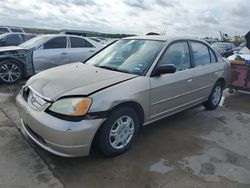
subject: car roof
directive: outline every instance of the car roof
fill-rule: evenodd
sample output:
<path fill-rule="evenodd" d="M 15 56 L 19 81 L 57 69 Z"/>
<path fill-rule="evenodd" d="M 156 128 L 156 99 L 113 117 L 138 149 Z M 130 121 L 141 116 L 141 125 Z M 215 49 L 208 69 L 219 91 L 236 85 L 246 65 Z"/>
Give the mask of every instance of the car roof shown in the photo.
<path fill-rule="evenodd" d="M 146 36 L 135 36 L 123 38 L 126 39 L 142 40 L 150 40 L 163 41 L 167 42 L 166 41 L 183 40 L 192 40 L 206 42 L 203 40 L 198 39 L 200 38 L 190 37 L 169 37 L 162 35 L 150 35 Z"/>
<path fill-rule="evenodd" d="M 62 36 L 68 36 L 82 38 L 89 38 L 87 37 L 80 36 L 76 35 L 66 34 L 43 34 L 39 36 L 47 36 L 51 37 Z"/>
<path fill-rule="evenodd" d="M 4 33 L 2 34 L 11 35 L 16 34 L 29 35 L 36 35 L 31 33 L 15 32 L 6 32 L 8 33 Z"/>

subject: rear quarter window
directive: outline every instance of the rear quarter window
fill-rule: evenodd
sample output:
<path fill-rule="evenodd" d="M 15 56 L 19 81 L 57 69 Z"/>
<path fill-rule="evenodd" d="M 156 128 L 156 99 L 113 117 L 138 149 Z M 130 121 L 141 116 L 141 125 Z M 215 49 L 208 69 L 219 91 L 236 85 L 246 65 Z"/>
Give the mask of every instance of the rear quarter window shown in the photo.
<path fill-rule="evenodd" d="M 211 59 L 211 63 L 215 63 L 218 62 L 217 58 L 214 52 L 210 49 L 209 50 L 209 51 Z"/>

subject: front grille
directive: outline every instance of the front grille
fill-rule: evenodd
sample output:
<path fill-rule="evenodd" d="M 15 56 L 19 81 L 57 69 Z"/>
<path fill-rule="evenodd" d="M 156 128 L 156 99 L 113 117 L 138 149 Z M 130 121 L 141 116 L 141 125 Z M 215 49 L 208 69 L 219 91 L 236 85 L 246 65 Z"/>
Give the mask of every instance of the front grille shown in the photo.
<path fill-rule="evenodd" d="M 24 87 L 22 93 L 22 95 L 24 99 L 28 104 L 31 107 L 36 110 L 40 110 L 41 109 L 47 104 L 48 104 L 48 102 L 39 96 L 28 87 Z"/>

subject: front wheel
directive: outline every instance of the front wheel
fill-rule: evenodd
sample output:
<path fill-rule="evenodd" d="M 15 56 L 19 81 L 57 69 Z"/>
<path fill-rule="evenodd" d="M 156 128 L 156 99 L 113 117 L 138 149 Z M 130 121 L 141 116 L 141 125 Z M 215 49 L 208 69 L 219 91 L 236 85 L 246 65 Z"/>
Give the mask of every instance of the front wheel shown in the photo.
<path fill-rule="evenodd" d="M 213 89 L 207 101 L 203 103 L 203 106 L 208 110 L 212 110 L 216 109 L 220 102 L 222 97 L 223 89 L 223 84 L 221 82 L 217 82 L 213 88 Z"/>
<path fill-rule="evenodd" d="M 139 128 L 139 119 L 137 114 L 134 109 L 126 107 L 122 107 L 122 108 L 117 109 L 113 112 L 102 126 L 98 134 L 98 138 L 97 143 L 99 147 L 99 151 L 105 156 L 109 157 L 116 156 L 124 152 L 130 148 L 135 138 Z"/>
<path fill-rule="evenodd" d="M 10 84 L 18 82 L 23 76 L 23 69 L 20 63 L 16 62 L 13 60 L 8 60 L 0 62 L 0 81 L 4 83 Z"/>

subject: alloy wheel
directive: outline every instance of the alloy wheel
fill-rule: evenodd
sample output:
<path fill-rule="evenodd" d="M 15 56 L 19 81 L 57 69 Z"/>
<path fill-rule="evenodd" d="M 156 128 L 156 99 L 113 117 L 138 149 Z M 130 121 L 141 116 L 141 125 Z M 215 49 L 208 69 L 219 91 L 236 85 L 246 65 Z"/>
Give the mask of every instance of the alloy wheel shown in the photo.
<path fill-rule="evenodd" d="M 109 142 L 111 146 L 115 149 L 122 149 L 126 147 L 128 145 L 132 138 L 135 132 L 135 124 L 133 119 L 129 116 L 123 116 L 119 118 L 118 118 L 114 124 L 112 125 L 109 136 Z"/>
<path fill-rule="evenodd" d="M 15 64 L 10 62 L 8 63 L 2 64 L 0 67 L 0 76 L 1 80 L 7 83 L 12 83 L 16 82 L 19 78 L 20 80 L 21 75 L 21 71 L 19 67 Z"/>
<path fill-rule="evenodd" d="M 212 101 L 213 105 L 215 105 L 216 106 L 219 102 L 221 98 L 222 93 L 222 89 L 221 86 L 217 85 L 214 89 L 212 96 Z"/>

